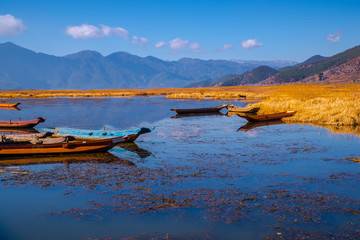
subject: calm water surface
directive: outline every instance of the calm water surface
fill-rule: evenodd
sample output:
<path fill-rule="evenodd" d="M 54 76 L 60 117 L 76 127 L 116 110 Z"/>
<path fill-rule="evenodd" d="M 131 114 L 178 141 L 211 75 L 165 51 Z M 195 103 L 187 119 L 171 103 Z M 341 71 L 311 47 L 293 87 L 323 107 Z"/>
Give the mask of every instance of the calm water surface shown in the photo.
<path fill-rule="evenodd" d="M 349 159 L 360 159 L 360 140 L 358 136 L 335 134 L 323 128 L 293 124 L 277 124 L 265 126 L 248 126 L 246 121 L 238 116 L 226 116 L 226 109 L 219 115 L 180 117 L 174 118 L 175 114 L 169 108 L 190 108 L 216 106 L 229 101 L 170 100 L 159 97 L 140 98 L 87 98 L 21 99 L 20 111 L 0 109 L 0 120 L 33 119 L 39 116 L 48 119 L 35 128 L 40 132 L 42 127 L 70 127 L 90 129 L 130 129 L 155 126 L 155 130 L 138 138 L 135 143 L 113 148 L 110 153 L 75 155 L 33 158 L 8 159 L 0 162 L 0 239 L 210 239 L 360 239 L 360 192 L 357 187 L 360 180 L 360 164 Z M 245 107 L 246 103 L 233 101 L 234 105 Z"/>

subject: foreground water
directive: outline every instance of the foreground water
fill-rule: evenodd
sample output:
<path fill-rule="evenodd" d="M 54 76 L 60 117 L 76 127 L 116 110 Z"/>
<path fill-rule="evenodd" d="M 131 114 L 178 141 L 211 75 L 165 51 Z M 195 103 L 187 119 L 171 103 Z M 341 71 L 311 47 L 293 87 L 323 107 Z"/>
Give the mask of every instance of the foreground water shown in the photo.
<path fill-rule="evenodd" d="M 340 135 L 318 127 L 279 123 L 266 126 L 246 125 L 246 120 L 235 116 L 227 116 L 224 109 L 220 115 L 177 117 L 168 109 L 217 106 L 228 101 L 169 100 L 158 97 L 145 98 L 21 99 L 20 111 L 0 109 L 0 120 L 21 118 L 27 120 L 41 116 L 48 119 L 35 128 L 40 131 L 42 127 L 71 127 L 91 129 L 129 129 L 156 126 L 153 132 L 140 136 L 136 142 L 118 147 L 105 154 L 89 154 L 35 158 L 31 157 L 0 161 L 0 239 L 212 239 L 360 239 L 360 192 L 357 187 L 360 180 L 360 164 L 356 161 L 360 156 L 360 138 L 355 135 Z M 241 102 L 231 102 L 239 106 L 246 106 Z"/>

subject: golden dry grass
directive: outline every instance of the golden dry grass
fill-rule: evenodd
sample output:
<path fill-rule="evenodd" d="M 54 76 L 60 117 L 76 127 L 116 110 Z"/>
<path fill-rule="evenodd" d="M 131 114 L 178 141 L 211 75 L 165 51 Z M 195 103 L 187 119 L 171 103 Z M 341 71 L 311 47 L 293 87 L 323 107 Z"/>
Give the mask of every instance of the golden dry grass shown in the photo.
<path fill-rule="evenodd" d="M 272 91 L 268 93 L 268 97 L 259 103 L 251 104 L 250 107 L 259 107 L 261 108 L 258 114 L 275 112 L 287 110 L 296 110 L 297 114 L 293 117 L 284 119 L 283 121 L 303 123 L 329 124 L 338 126 L 345 125 L 350 125 L 355 126 L 360 124 L 360 85 L 356 84 L 342 85 L 324 85 L 302 84 L 297 84 L 295 85 L 290 85 L 278 86 Z"/>
<path fill-rule="evenodd" d="M 276 112 L 290 110 L 296 110 L 297 114 L 293 117 L 284 119 L 284 121 L 290 122 L 320 124 L 339 126 L 355 126 L 360 125 L 360 84 L 330 85 L 301 84 L 290 84 L 292 85 L 272 86 L 248 86 L 205 88 L 173 88 L 147 89 L 143 90 L 137 89 L 85 90 L 54 90 L 0 91 L 0 98 L 36 98 L 59 97 L 125 97 L 142 96 L 163 95 L 168 98 L 215 99 L 241 99 L 241 95 L 246 95 L 248 99 L 261 99 L 261 101 L 256 103 L 250 104 L 249 107 L 259 107 L 261 108 L 258 114 Z"/>

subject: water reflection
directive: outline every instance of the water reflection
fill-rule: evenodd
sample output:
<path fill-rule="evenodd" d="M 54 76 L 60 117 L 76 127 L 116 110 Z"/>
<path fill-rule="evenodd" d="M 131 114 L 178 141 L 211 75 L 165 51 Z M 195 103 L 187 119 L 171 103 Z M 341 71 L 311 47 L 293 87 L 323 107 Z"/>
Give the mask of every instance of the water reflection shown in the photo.
<path fill-rule="evenodd" d="M 146 158 L 153 155 L 152 153 L 146 150 L 139 147 L 138 146 L 136 143 L 132 142 L 127 142 L 123 143 L 120 143 L 118 146 L 123 149 L 127 151 L 132 152 L 136 154 L 142 159 Z M 115 149 L 118 149 L 116 146 Z"/>
<path fill-rule="evenodd" d="M 83 163 L 88 162 L 97 163 L 95 162 L 102 163 L 115 163 L 124 166 L 136 166 L 136 164 L 131 161 L 122 159 L 108 152 L 103 153 L 95 153 L 77 154 L 55 155 L 34 156 L 14 157 L 10 157 L 2 158 L 0 162 L 0 166 L 4 167 L 5 166 L 20 166 L 31 165 L 50 164 L 63 163 L 66 167 L 73 163 Z"/>
<path fill-rule="evenodd" d="M 349 125 L 345 126 L 331 125 L 313 124 L 312 125 L 320 127 L 325 128 L 336 134 L 352 134 L 360 136 L 360 125 Z"/>
<path fill-rule="evenodd" d="M 21 109 L 17 107 L 1 107 L 0 105 L 0 109 L 4 109 L 13 110 L 20 111 Z"/>
<path fill-rule="evenodd" d="M 276 121 L 258 122 L 248 122 L 237 130 L 237 131 L 241 131 L 246 132 L 258 127 L 274 125 L 283 124 L 287 124 L 281 120 L 278 120 Z"/>
<path fill-rule="evenodd" d="M 73 155 L 0 160 L 0 191 L 2 198 L 0 222 L 8 229 L 14 229 L 14 239 L 26 239 L 29 235 L 43 239 L 87 239 L 91 236 L 101 239 L 124 239 L 141 234 L 151 237 L 179 235 L 179 240 L 196 234 L 195 238 L 200 239 L 203 232 L 210 232 L 205 238 L 214 239 L 297 239 L 316 236 L 320 239 L 341 238 L 348 236 L 357 236 L 360 192 L 355 190 L 360 180 L 359 164 L 347 160 L 359 158 L 359 137 L 350 139 L 346 136 L 332 137 L 326 129 L 296 124 L 285 124 L 281 121 L 252 124 L 247 124 L 244 119 L 209 115 L 177 119 L 171 118 L 174 114 L 168 110 L 180 100 L 149 98 L 124 99 L 40 99 L 32 100 L 31 108 L 24 104 L 21 118 L 43 115 L 48 117 L 45 126 L 65 126 L 69 127 L 99 129 L 106 125 L 121 129 L 138 126 L 156 126 L 156 130 L 141 137 L 137 144 L 121 144 L 109 153 L 99 154 L 86 154 L 85 158 Z M 191 108 L 204 103 L 186 99 L 180 103 Z M 248 131 L 257 127 L 275 125 L 242 135 L 235 131 Z M 13 110 L 13 116 L 8 116 L 0 112 L 1 118 L 17 117 Z M 64 228 L 69 230 L 65 233 L 54 236 L 54 232 L 62 233 Z M 96 223 L 88 217 L 95 216 Z M 153 152 L 157 159 L 151 158 Z M 142 161 L 137 158 L 152 160 Z M 359 128 L 349 128 L 353 131 Z"/>

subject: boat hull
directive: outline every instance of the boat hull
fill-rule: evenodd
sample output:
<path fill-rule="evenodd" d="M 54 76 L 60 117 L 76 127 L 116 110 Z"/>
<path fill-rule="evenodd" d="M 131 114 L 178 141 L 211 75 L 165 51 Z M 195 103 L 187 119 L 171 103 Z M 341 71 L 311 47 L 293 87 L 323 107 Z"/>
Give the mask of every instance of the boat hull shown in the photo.
<path fill-rule="evenodd" d="M 0 121 L 0 128 L 32 128 L 39 124 L 40 123 L 45 121 L 47 119 L 43 118 L 39 117 L 39 118 L 33 120 L 25 121 L 20 121 L 22 120 L 16 121 Z"/>
<path fill-rule="evenodd" d="M 0 104 L 0 108 L 14 108 L 18 106 L 19 105 L 21 104 L 19 103 L 13 103 L 9 104 Z"/>
<path fill-rule="evenodd" d="M 154 128 L 154 127 L 151 128 L 140 128 L 135 130 L 117 131 L 94 130 L 89 130 L 69 128 L 44 128 L 41 130 L 48 132 L 53 132 L 55 137 L 56 136 L 72 136 L 78 139 L 83 139 L 87 140 L 92 139 L 105 139 L 117 137 L 121 137 L 125 139 L 124 141 L 127 142 L 132 142 L 136 140 L 140 135 L 151 132 Z"/>
<path fill-rule="evenodd" d="M 231 105 L 230 104 L 227 108 L 229 112 L 245 113 L 256 114 L 259 110 L 261 108 L 242 108 Z"/>
<path fill-rule="evenodd" d="M 257 122 L 272 121 L 281 120 L 282 118 L 289 117 L 293 116 L 296 112 L 297 111 L 286 111 L 288 112 L 283 112 L 271 114 L 256 115 L 248 114 L 249 113 L 238 114 L 238 116 L 239 116 L 246 119 L 251 122 Z"/>
<path fill-rule="evenodd" d="M 169 109 L 173 111 L 174 111 L 179 114 L 199 113 L 209 113 L 218 112 L 222 109 L 228 106 L 226 105 L 222 105 L 220 106 L 208 108 L 202 108 L 184 109 Z"/>
<path fill-rule="evenodd" d="M 83 141 L 73 141 L 61 143 L 43 144 L 0 144 L 0 156 L 7 156 L 30 155 L 55 154 L 81 153 L 104 152 L 112 148 L 119 143 L 124 141 L 124 138 L 112 138 L 110 139 L 99 140 Z"/>

